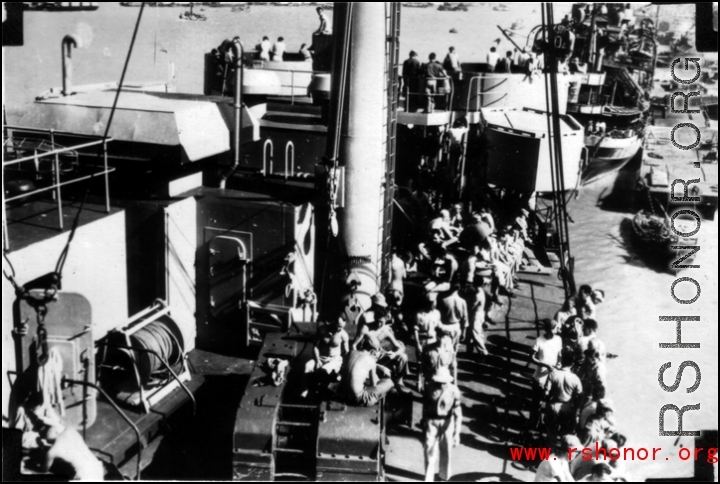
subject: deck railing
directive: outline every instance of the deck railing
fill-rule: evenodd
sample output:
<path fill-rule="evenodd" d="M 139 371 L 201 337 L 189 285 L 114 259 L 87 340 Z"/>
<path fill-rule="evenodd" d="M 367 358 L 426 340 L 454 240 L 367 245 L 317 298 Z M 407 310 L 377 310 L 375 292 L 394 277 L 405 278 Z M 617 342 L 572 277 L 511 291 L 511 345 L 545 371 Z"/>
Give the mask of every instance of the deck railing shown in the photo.
<path fill-rule="evenodd" d="M 285 84 L 280 78 L 281 84 L 280 83 L 281 91 L 288 88 L 290 89 L 291 104 L 295 104 L 295 89 L 303 89 L 306 96 L 307 96 L 307 87 L 309 86 L 313 76 L 319 74 L 330 74 L 330 72 L 315 71 L 309 70 L 281 69 L 276 68 L 264 67 L 264 61 L 254 61 L 253 67 L 259 70 L 281 73 L 290 73 L 290 84 Z M 304 75 L 308 75 L 308 83 L 304 87 L 301 85 L 296 87 L 295 83 L 296 73 L 300 76 Z M 284 95 L 282 91 L 280 95 Z M 280 77 L 287 77 L 285 76 L 277 76 Z"/>
<path fill-rule="evenodd" d="M 403 92 L 405 96 L 405 112 L 411 112 L 410 106 L 411 95 L 425 101 L 423 105 L 426 109 L 431 101 L 438 97 L 444 97 L 445 108 L 439 111 L 452 111 L 452 106 L 455 89 L 452 78 L 448 77 L 427 78 L 421 77 L 411 78 L 403 77 L 404 84 L 403 88 Z M 443 81 L 445 84 L 445 92 L 428 92 L 426 81 Z M 420 88 L 419 92 L 410 92 L 410 82 L 419 84 Z"/>
<path fill-rule="evenodd" d="M 87 142 L 72 146 L 55 149 L 42 153 L 35 150 L 33 155 L 3 161 L 2 165 L 4 178 L 6 167 L 20 164 L 25 162 L 32 161 L 39 167 L 39 159 L 53 157 L 53 165 L 54 181 L 48 186 L 39 188 L 4 199 L 3 204 L 3 242 L 5 250 L 9 250 L 10 246 L 7 222 L 7 203 L 30 197 L 49 191 L 53 191 L 58 213 L 58 228 L 61 232 L 64 227 L 63 219 L 62 194 L 61 187 L 81 182 L 99 176 L 103 176 L 105 185 L 105 212 L 110 213 L 109 184 L 108 175 L 116 169 L 108 167 L 107 143 L 112 141 L 112 137 Z M 102 146 L 103 165 L 98 167 L 94 165 L 85 165 L 102 169 L 100 171 L 61 182 L 60 175 L 60 154 L 71 152 L 94 146 Z M 4 128 L 12 132 L 16 131 L 24 133 L 37 133 L 49 135 L 51 145 L 55 146 L 55 134 L 66 134 L 53 129 L 44 129 L 7 125 Z M 11 144 L 12 134 L 8 134 L 8 138 L 3 140 L 3 147 L 6 152 Z"/>

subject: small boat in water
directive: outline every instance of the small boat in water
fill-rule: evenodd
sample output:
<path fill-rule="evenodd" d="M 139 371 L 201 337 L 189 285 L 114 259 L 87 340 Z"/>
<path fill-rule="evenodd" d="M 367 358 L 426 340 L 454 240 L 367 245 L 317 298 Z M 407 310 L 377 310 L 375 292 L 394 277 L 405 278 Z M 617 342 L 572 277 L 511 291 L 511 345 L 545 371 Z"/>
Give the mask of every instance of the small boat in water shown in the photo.
<path fill-rule="evenodd" d="M 191 2 L 190 6 L 190 10 L 186 11 L 179 15 L 179 20 L 184 21 L 206 21 L 207 17 L 202 14 L 198 14 L 193 12 L 193 5 Z"/>
<path fill-rule="evenodd" d="M 607 15 L 599 8 L 593 12 L 575 3 L 572 14 L 574 22 L 561 23 L 554 27 L 569 60 L 564 68 L 573 78 L 568 98 L 568 110 L 586 129 L 585 139 L 589 157 L 582 176 L 583 185 L 590 183 L 605 175 L 611 175 L 619 171 L 636 155 L 642 144 L 643 134 L 650 107 L 646 93 L 651 90 L 653 82 L 654 61 L 656 57 L 655 28 L 651 20 L 643 19 L 638 26 L 632 29 L 623 25 L 618 7 Z M 601 37 L 597 32 L 598 27 L 605 30 Z M 623 5 L 622 15 L 627 15 Z M 599 42 L 606 46 L 601 50 Z"/>
<path fill-rule="evenodd" d="M 446 2 L 439 6 L 437 10 L 440 11 L 461 11 L 465 12 L 469 10 L 468 9 L 467 6 L 463 3 L 456 3 Z"/>
<path fill-rule="evenodd" d="M 644 210 L 639 212 L 634 216 L 632 221 L 633 233 L 637 240 L 642 243 L 645 248 L 660 254 L 668 255 L 670 251 L 670 246 L 677 242 L 677 238 L 670 229 L 666 218 L 658 216 Z"/>

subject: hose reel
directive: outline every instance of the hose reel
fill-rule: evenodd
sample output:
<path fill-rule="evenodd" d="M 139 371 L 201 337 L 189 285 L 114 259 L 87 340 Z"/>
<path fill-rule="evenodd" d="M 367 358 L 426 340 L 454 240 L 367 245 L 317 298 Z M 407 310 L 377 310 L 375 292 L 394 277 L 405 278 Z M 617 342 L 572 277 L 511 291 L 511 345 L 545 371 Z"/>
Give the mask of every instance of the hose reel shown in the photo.
<path fill-rule="evenodd" d="M 104 386 L 111 388 L 117 400 L 132 406 L 141 406 L 146 413 L 161 400 L 179 386 L 194 400 L 192 394 L 184 384 L 191 376 L 186 363 L 184 342 L 180 329 L 170 315 L 170 308 L 163 300 L 156 300 L 153 305 L 128 319 L 121 328 L 111 331 L 103 344 L 103 354 L 101 367 Z"/>

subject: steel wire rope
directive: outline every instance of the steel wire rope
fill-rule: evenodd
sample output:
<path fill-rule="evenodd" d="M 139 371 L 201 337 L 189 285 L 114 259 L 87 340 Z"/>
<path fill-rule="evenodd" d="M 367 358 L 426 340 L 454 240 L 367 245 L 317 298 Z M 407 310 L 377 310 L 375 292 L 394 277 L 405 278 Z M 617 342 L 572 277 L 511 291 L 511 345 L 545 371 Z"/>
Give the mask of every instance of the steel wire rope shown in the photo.
<path fill-rule="evenodd" d="M 107 140 L 122 89 L 127 70 L 136 39 L 145 5 L 143 1 L 138 15 L 128 51 L 112 106 L 102 139 L 103 141 Z M 62 277 L 62 273 L 70 248 L 71 243 L 74 237 L 79 224 L 80 216 L 82 212 L 90 190 L 89 182 L 83 198 L 83 199 L 74 219 L 72 228 L 66 244 L 57 261 L 55 271 L 56 279 L 56 283 L 59 284 Z M 98 152 L 102 147 L 106 147 L 106 143 L 99 145 Z M 90 181 L 97 175 L 93 174 L 89 179 Z"/>
<path fill-rule="evenodd" d="M 558 114 L 550 109 L 556 109 L 556 102 L 552 102 L 557 96 L 557 87 L 553 82 L 553 71 L 557 68 L 554 50 L 555 33 L 551 21 L 551 8 L 548 3 L 543 3 L 541 10 L 542 16 L 542 36 L 544 47 L 545 71 L 544 75 L 546 114 L 548 133 L 548 152 L 549 152 L 553 206 L 553 219 L 559 239 L 560 247 L 560 267 L 563 278 L 563 285 L 566 298 L 568 294 L 567 282 L 564 277 L 566 270 L 564 253 L 565 249 L 565 239 L 564 228 L 562 219 L 563 215 L 562 206 L 565 200 L 560 191 L 562 187 L 562 181 L 558 172 L 557 153 L 557 146 L 555 142 L 559 140 L 559 133 L 555 132 L 556 124 L 552 118 Z M 546 32 L 551 34 L 549 44 Z M 550 76 L 550 86 L 548 86 L 548 76 Z"/>
<path fill-rule="evenodd" d="M 332 138 L 328 140 L 331 144 L 331 159 L 326 160 L 329 166 L 332 162 L 333 173 L 328 176 L 336 176 L 336 172 L 338 165 L 339 145 L 339 141 L 341 134 L 347 76 L 349 52 L 351 39 L 351 30 L 352 22 L 353 4 L 349 2 L 346 6 L 345 24 L 343 31 L 343 37 L 341 45 L 341 53 L 342 57 L 341 62 L 338 83 L 336 84 L 337 92 L 333 93 L 336 97 L 335 106 L 335 111 L 333 117 L 335 124 Z M 323 275 L 321 280 L 321 284 L 319 301 L 322 305 L 324 298 L 325 282 L 327 278 L 328 264 L 328 255 L 330 248 L 330 238 L 339 239 L 336 237 L 331 237 L 333 228 L 329 227 L 328 239 L 326 245 L 325 259 L 323 263 Z M 330 207 L 330 216 L 333 216 L 334 209 L 333 206 L 335 193 L 331 192 Z M 343 248 L 341 242 L 339 244 L 342 253 Z M 336 190 L 335 181 L 332 185 Z M 335 67 L 335 61 L 332 66 Z M 330 220 L 328 225 L 331 225 Z"/>

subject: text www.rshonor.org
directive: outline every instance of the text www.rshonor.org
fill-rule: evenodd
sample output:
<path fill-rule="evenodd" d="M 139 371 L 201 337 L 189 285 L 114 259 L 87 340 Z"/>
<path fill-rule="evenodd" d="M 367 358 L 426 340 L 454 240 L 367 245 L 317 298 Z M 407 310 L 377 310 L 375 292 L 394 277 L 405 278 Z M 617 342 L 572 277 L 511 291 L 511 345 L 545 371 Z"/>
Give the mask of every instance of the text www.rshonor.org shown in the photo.
<path fill-rule="evenodd" d="M 621 460 L 627 461 L 664 460 L 671 460 L 666 456 L 662 455 L 662 448 L 658 447 L 646 448 L 635 448 L 631 447 L 604 449 L 596 443 L 595 447 L 573 448 L 568 449 L 567 457 L 568 461 L 579 459 L 586 461 L 597 460 L 610 460 L 614 461 Z M 509 451 L 511 460 L 516 461 L 558 459 L 557 455 L 552 453 L 552 448 L 534 447 L 511 447 Z M 709 463 L 718 464 L 717 448 L 689 448 L 683 447 L 678 450 L 678 456 L 680 460 L 704 460 Z"/>

